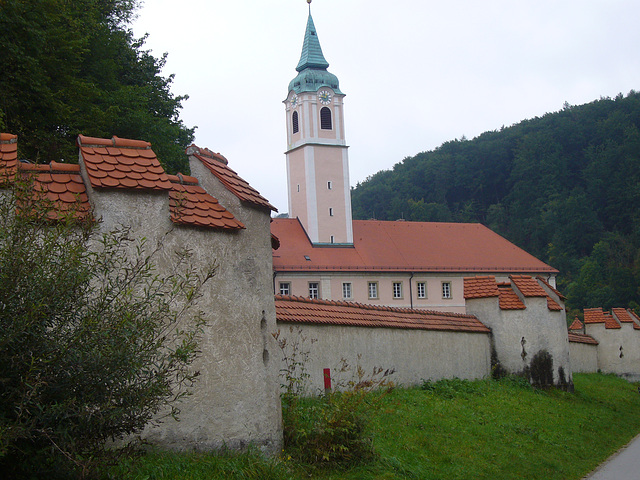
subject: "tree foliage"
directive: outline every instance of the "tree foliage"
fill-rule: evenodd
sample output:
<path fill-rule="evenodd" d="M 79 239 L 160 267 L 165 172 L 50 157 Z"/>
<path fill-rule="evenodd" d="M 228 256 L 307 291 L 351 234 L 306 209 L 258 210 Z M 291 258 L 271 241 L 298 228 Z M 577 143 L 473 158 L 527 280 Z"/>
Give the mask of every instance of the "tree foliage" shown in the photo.
<path fill-rule="evenodd" d="M 75 140 L 79 134 L 109 138 L 113 135 L 150 141 L 168 173 L 189 172 L 183 149 L 192 142 L 194 129 L 186 127 L 178 116 L 186 96 L 174 96 L 170 90 L 174 76 L 164 77 L 160 74 L 167 54 L 158 59 L 144 49 L 144 38 L 137 40 L 127 26 L 135 11 L 139 0 L 0 0 L 0 47 L 2 51 L 2 74 L 0 78 L 0 130 L 20 136 L 21 156 L 38 162 L 47 163 L 52 160 L 77 163 Z"/>
<path fill-rule="evenodd" d="M 31 186 L 18 183 L 14 192 L 3 191 L 0 200 L 0 401 L 0 468 L 3 478 L 66 478 L 70 473 L 86 475 L 104 458 L 106 442 L 139 432 L 160 411 L 177 414 L 177 400 L 184 396 L 197 375 L 190 366 L 197 354 L 197 341 L 201 327 L 200 314 L 193 309 L 199 290 L 214 273 L 212 268 L 199 274 L 189 262 L 189 252 L 176 252 L 172 275 L 160 276 L 153 265 L 157 247 L 133 240 L 126 228 L 101 234 L 93 223 L 75 221 L 72 213 L 57 223 L 47 219 L 51 208 L 43 198 L 34 198 Z"/>
<path fill-rule="evenodd" d="M 525 121 L 499 131 L 487 132 L 472 140 L 456 140 L 445 143 L 435 150 L 418 154 L 395 165 L 392 170 L 379 172 L 357 186 L 352 192 L 353 218 L 405 219 L 417 221 L 481 222 L 539 258 L 560 270 L 559 286 L 568 296 L 568 307 L 576 309 L 591 307 L 634 306 L 640 303 L 640 94 L 632 91 L 626 97 L 604 98 L 582 106 L 565 105 L 561 111 Z"/>

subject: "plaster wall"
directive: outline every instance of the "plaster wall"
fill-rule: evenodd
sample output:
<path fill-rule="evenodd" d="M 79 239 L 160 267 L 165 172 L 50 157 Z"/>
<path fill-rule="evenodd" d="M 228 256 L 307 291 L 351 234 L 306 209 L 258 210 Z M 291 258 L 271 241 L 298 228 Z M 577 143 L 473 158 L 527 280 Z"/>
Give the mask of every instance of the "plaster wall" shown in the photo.
<path fill-rule="evenodd" d="M 640 331 L 634 330 L 632 324 L 622 323 L 620 329 L 606 329 L 603 323 L 596 324 L 585 324 L 585 331 L 599 342 L 598 349 L 598 368 L 605 373 L 611 373 L 622 376 L 630 380 L 635 381 L 640 380 Z"/>
<path fill-rule="evenodd" d="M 569 355 L 569 344 L 564 315 L 564 311 L 556 312 L 548 311 L 546 298 L 531 297 L 522 298 L 527 308 L 523 310 L 500 310 L 497 297 L 467 300 L 467 313 L 474 315 L 492 330 L 493 344 L 499 363 L 508 371 L 512 373 L 521 373 L 531 365 L 531 361 L 538 352 L 545 350 L 551 354 L 553 361 L 554 384 L 559 384 L 562 379 L 558 369 L 562 368 L 566 382 L 572 383 L 572 372 Z"/>
<path fill-rule="evenodd" d="M 433 380 L 456 377 L 466 379 L 476 379 L 486 377 L 490 372 L 490 343 L 488 334 L 481 333 L 454 332 L 382 328 L 352 327 L 328 325 L 290 324 L 279 322 L 280 338 L 287 338 L 288 343 L 299 341 L 303 336 L 306 340 L 299 349 L 309 352 L 309 359 L 304 365 L 309 376 L 308 394 L 316 394 L 324 390 L 323 368 L 330 368 L 334 387 L 355 378 L 354 373 L 358 365 L 363 368 L 369 378 L 375 367 L 396 370 L 389 378 L 397 385 L 409 386 L 419 384 L 424 380 Z M 341 372 L 342 358 L 351 369 Z"/>
<path fill-rule="evenodd" d="M 277 377 L 279 367 L 275 341 L 270 334 L 276 329 L 271 277 L 272 273 L 269 212 L 244 205 L 209 172 L 192 166 L 192 174 L 199 178 L 201 186 L 245 224 L 246 230 L 231 232 L 178 225 L 170 221 L 168 192 L 151 193 L 111 189 L 89 191 L 96 217 L 102 218 L 101 228 L 106 231 L 120 224 L 130 226 L 133 238 L 146 238 L 151 250 L 161 240 L 162 246 L 156 257 L 158 273 L 171 272 L 175 262 L 174 251 L 186 247 L 192 250 L 194 265 L 218 264 L 216 274 L 206 286 L 196 308 L 203 311 L 206 322 L 200 346 L 201 354 L 192 367 L 201 372 L 191 394 L 181 402 L 179 422 L 167 418 L 158 426 L 149 426 L 141 436 L 152 443 L 166 448 L 207 450 L 226 448 L 241 448 L 253 443 L 267 452 L 275 453 L 281 446 L 281 422 L 279 392 Z"/>
<path fill-rule="evenodd" d="M 593 373 L 598 371 L 598 345 L 580 343 L 574 342 L 569 342 L 569 348 L 572 371 L 574 373 Z"/>

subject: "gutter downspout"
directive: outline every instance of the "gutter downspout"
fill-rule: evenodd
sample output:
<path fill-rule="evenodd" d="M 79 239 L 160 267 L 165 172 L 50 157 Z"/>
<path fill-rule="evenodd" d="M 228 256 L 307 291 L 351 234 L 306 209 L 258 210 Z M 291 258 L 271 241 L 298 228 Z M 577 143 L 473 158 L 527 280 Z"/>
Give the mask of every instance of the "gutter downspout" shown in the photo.
<path fill-rule="evenodd" d="M 277 271 L 274 271 L 273 276 L 273 291 L 275 297 L 276 291 L 276 277 L 278 273 Z"/>

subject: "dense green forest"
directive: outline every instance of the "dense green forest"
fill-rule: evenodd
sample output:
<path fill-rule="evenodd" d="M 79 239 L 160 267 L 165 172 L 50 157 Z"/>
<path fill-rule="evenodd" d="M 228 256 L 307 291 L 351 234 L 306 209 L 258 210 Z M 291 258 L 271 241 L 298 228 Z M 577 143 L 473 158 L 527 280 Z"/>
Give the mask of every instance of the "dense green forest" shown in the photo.
<path fill-rule="evenodd" d="M 450 141 L 433 150 L 405 159 L 390 170 L 378 172 L 357 185 L 352 192 L 353 218 L 424 221 L 480 222 L 559 270 L 558 287 L 566 295 L 570 316 L 585 307 L 638 307 L 640 303 L 640 94 L 633 91 L 626 96 L 619 95 L 614 99 L 604 98 L 582 106 L 565 105 L 561 111 L 523 121 L 510 127 L 485 133 L 475 138 Z"/>
<path fill-rule="evenodd" d="M 109 138 L 116 136 L 150 141 L 159 159 L 171 173 L 178 171 L 189 172 L 184 150 L 193 140 L 194 129 L 186 127 L 178 117 L 185 96 L 176 96 L 171 92 L 172 76 L 163 77 L 160 73 L 167 57 L 156 58 L 144 48 L 144 38 L 136 40 L 129 26 L 140 0 L 0 0 L 0 48 L 1 54 L 0 97 L 0 131 L 19 135 L 19 157 L 41 163 L 57 161 L 77 162 L 78 153 L 75 144 L 78 134 Z"/>

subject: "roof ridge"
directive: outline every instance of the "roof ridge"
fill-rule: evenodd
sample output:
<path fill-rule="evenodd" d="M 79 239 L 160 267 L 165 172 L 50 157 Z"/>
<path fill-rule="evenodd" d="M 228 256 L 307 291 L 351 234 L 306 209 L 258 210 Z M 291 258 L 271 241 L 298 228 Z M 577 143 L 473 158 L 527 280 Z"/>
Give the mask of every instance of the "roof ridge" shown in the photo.
<path fill-rule="evenodd" d="M 201 148 L 194 144 L 193 144 L 186 148 L 186 155 L 198 155 L 206 157 L 211 159 L 216 160 L 228 166 L 228 160 L 222 154 L 214 152 L 207 148 Z"/>
<path fill-rule="evenodd" d="M 414 309 L 407 307 L 395 307 L 384 305 L 365 304 L 357 302 L 351 302 L 343 300 L 312 299 L 307 297 L 291 295 L 286 295 L 276 294 L 274 299 L 279 300 L 298 301 L 304 303 L 323 305 L 343 306 L 351 308 L 358 308 L 377 311 L 385 311 L 401 313 L 413 313 L 435 315 L 456 318 L 478 318 L 474 315 L 422 309 Z"/>
<path fill-rule="evenodd" d="M 104 147 L 112 147 L 130 149 L 144 149 L 146 150 L 151 149 L 151 143 L 146 141 L 140 140 L 121 138 L 114 135 L 111 139 L 107 139 L 103 138 L 86 136 L 81 134 L 77 139 L 77 145 L 80 147 L 91 147 L 95 148 Z"/>

